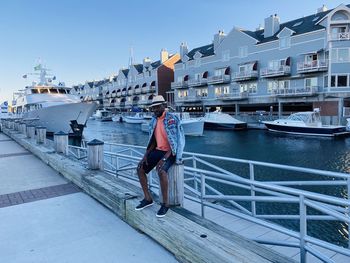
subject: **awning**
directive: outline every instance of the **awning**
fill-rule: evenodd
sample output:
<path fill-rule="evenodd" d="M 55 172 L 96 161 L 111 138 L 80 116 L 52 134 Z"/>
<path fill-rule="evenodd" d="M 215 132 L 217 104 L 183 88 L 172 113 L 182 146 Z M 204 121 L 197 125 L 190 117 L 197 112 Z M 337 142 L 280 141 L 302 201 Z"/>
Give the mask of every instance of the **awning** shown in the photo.
<path fill-rule="evenodd" d="M 324 51 L 324 48 L 322 48 L 322 49 L 310 51 L 298 54 L 300 55 L 304 55 L 315 54 L 320 53 Z"/>

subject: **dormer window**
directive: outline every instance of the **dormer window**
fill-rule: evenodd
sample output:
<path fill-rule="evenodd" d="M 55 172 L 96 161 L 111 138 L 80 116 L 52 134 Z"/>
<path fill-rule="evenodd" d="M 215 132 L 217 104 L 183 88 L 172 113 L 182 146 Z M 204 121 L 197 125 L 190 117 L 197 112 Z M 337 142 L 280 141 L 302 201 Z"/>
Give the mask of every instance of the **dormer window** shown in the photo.
<path fill-rule="evenodd" d="M 226 50 L 222 52 L 222 61 L 229 61 L 230 59 L 230 50 Z"/>
<path fill-rule="evenodd" d="M 241 46 L 243 47 L 239 47 L 238 56 L 241 58 L 247 57 L 248 55 L 248 47 L 246 46 Z"/>
<path fill-rule="evenodd" d="M 291 39 L 290 36 L 282 36 L 284 37 L 280 37 L 279 42 L 279 48 L 282 49 L 290 48 L 291 43 Z"/>

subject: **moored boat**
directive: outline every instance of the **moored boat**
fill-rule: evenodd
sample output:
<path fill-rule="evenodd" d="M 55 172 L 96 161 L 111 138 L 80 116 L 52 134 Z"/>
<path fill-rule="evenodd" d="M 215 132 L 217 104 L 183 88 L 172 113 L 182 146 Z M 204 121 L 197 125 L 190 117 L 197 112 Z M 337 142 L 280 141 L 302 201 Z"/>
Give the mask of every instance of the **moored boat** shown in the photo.
<path fill-rule="evenodd" d="M 263 122 L 269 131 L 300 135 L 319 136 L 326 136 L 330 137 L 339 136 L 350 135 L 350 133 L 346 131 L 346 126 L 334 125 L 322 125 L 319 109 L 314 109 L 314 111 L 304 112 L 300 112 L 292 114 L 286 119 L 280 119 L 273 121 L 267 121 Z"/>
<path fill-rule="evenodd" d="M 234 118 L 230 115 L 226 113 L 221 113 L 223 112 L 216 110 L 218 111 L 210 112 L 206 113 L 204 117 L 203 116 L 204 124 L 204 128 L 206 129 L 237 130 L 242 130 L 247 129 L 247 123 L 245 122 L 240 121 Z"/>
<path fill-rule="evenodd" d="M 94 103 L 81 102 L 79 97 L 70 93 L 71 88 L 66 86 L 61 82 L 57 85 L 52 83 L 55 77 L 49 77 L 47 73 L 47 69 L 40 64 L 34 68 L 39 73 L 31 73 L 31 75 L 39 75 L 40 77 L 39 83 L 33 82 L 33 84 L 16 93 L 12 105 L 13 111 L 17 117 L 22 117 L 24 121 L 34 125 L 46 127 L 48 135 L 61 131 L 69 134 L 69 136 L 81 137 L 88 118 L 91 116 L 97 105 Z M 26 78 L 27 74 L 22 77 Z"/>
<path fill-rule="evenodd" d="M 123 121 L 127 123 L 134 124 L 141 124 L 145 119 L 142 113 L 137 112 L 135 115 L 131 116 L 123 116 Z"/>

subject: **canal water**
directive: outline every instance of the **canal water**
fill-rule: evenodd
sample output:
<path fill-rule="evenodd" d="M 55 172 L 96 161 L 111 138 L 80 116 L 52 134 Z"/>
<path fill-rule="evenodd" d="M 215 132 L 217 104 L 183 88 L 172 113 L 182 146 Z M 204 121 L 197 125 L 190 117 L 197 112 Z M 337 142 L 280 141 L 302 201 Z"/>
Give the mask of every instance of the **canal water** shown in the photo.
<path fill-rule="evenodd" d="M 205 130 L 204 135 L 200 137 L 186 136 L 186 142 L 185 151 L 250 160 L 305 167 L 331 171 L 350 173 L 350 138 L 323 138 L 286 135 L 268 132 L 267 130 L 252 130 L 235 132 L 231 131 L 209 131 Z M 148 138 L 148 134 L 141 131 L 140 125 L 110 122 L 101 122 L 93 120 L 88 122 L 87 127 L 84 132 L 85 140 L 98 139 L 110 142 L 146 146 Z M 308 234 L 328 241 L 346 246 L 348 238 L 347 226 L 340 222 L 312 222 L 308 225 Z M 316 179 L 307 174 L 291 172 L 285 173 L 272 172 L 266 169 L 257 170 L 255 171 L 257 180 L 291 180 L 304 178 L 311 179 Z M 257 207 L 258 213 L 272 214 L 276 211 L 292 214 L 297 213 L 299 208 L 295 205 L 277 204 L 268 203 Z M 347 198 L 346 190 L 338 187 L 328 188 L 317 187 L 314 191 L 340 197 Z M 247 169 L 238 164 L 234 165 L 223 162 L 219 166 L 235 173 L 245 175 L 248 179 L 249 173 Z M 245 191 L 213 183 L 215 187 L 226 194 L 248 194 Z M 275 221 L 298 231 L 299 225 L 298 220 Z M 319 214 L 315 211 L 307 210 L 314 214 Z M 248 208 L 248 204 L 241 203 Z"/>

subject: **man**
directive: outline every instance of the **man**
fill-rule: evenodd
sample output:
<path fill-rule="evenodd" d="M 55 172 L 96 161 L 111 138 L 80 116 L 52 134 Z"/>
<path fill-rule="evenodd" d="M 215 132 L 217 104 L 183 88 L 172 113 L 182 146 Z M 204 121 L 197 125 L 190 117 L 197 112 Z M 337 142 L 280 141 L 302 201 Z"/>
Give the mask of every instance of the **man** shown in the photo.
<path fill-rule="evenodd" d="M 148 189 L 147 176 L 146 176 L 155 166 L 158 173 L 163 201 L 159 210 L 156 215 L 158 217 L 164 217 L 169 208 L 168 197 L 168 178 L 167 173 L 170 167 L 176 162 L 181 163 L 182 155 L 185 143 L 184 133 L 178 117 L 166 111 L 166 103 L 163 96 L 155 96 L 150 107 L 154 114 L 149 126 L 149 140 L 146 152 L 142 159 L 138 165 L 137 171 L 140 183 L 144 194 L 144 198 L 134 210 L 141 210 L 152 205 L 153 205 L 153 199 Z"/>

